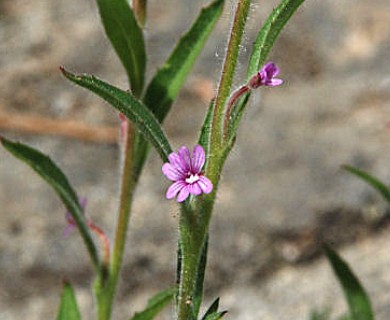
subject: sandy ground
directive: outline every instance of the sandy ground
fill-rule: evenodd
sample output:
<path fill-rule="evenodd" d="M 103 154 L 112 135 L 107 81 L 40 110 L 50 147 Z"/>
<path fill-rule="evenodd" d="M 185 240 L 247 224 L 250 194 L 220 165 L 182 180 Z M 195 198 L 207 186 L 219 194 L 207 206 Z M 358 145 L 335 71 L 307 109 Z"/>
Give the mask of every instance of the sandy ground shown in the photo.
<path fill-rule="evenodd" d="M 255 93 L 243 121 L 236 147 L 226 165 L 212 227 L 206 296 L 209 301 L 220 295 L 222 307 L 230 310 L 229 319 L 307 319 L 310 309 L 330 306 L 336 315 L 345 309 L 340 291 L 319 250 L 319 244 L 325 240 L 343 248 L 342 252 L 352 264 L 373 298 L 378 319 L 388 319 L 390 314 L 388 257 L 388 205 L 366 185 L 342 171 L 339 165 L 349 163 L 369 171 L 386 181 L 390 180 L 389 126 L 390 116 L 390 3 L 384 0 L 308 1 L 288 25 L 270 56 L 281 66 L 285 86 Z M 61 64 L 74 71 L 92 73 L 124 88 L 126 84 L 125 74 L 104 36 L 94 1 L 0 0 L 0 117 L 22 117 L 20 122 L 31 122 L 43 133 L 45 129 L 39 119 L 52 119 L 56 124 L 77 123 L 103 129 L 118 126 L 117 115 L 96 97 L 66 82 L 57 70 Z M 52 191 L 28 168 L 0 149 L 0 319 L 51 319 L 55 317 L 62 277 L 74 282 L 85 319 L 92 319 L 91 272 L 85 253 L 76 234 L 65 240 L 62 235 L 64 224 L 64 209 Z M 161 175 L 161 163 L 155 153 L 151 153 L 136 195 L 122 283 L 114 319 L 126 319 L 133 311 L 142 307 L 150 294 L 174 282 L 177 209 L 174 203 L 163 200 L 168 183 Z M 65 137 L 59 130 L 52 130 L 46 135 L 19 130 L 0 128 L 0 133 L 33 145 L 48 153 L 60 164 L 79 193 L 88 197 L 87 214 L 112 236 L 116 216 L 118 183 L 118 148 L 111 138 L 104 142 Z M 222 18 L 166 122 L 165 128 L 175 147 L 194 142 L 221 67 L 233 1 L 228 1 Z M 147 49 L 149 53 L 148 79 L 167 56 L 180 34 L 186 30 L 205 1 L 150 1 L 146 31 Z M 235 85 L 240 85 L 252 43 L 259 27 L 276 2 L 253 1 Z M 160 319 L 170 319 L 171 310 Z"/>

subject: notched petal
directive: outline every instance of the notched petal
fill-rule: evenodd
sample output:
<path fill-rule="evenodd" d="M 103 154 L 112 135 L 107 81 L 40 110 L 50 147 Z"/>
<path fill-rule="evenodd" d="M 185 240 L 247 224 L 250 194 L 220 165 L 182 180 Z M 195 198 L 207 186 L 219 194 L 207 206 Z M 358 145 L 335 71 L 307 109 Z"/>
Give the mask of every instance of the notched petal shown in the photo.
<path fill-rule="evenodd" d="M 191 154 L 189 148 L 185 146 L 183 146 L 179 149 L 178 153 L 182 168 L 186 171 L 191 171 Z"/>
<path fill-rule="evenodd" d="M 174 183 L 168 188 L 168 189 L 166 193 L 166 198 L 169 200 L 174 198 L 182 189 L 186 187 L 186 186 L 183 182 L 179 181 Z"/>
<path fill-rule="evenodd" d="M 195 182 L 195 183 L 188 185 L 187 187 L 190 193 L 191 194 L 197 196 L 201 194 L 202 192 L 202 190 L 198 183 L 199 182 Z"/>
<path fill-rule="evenodd" d="M 283 84 L 283 80 L 282 79 L 274 78 L 273 80 L 272 78 L 268 85 L 269 86 L 278 86 L 282 84 Z"/>
<path fill-rule="evenodd" d="M 188 197 L 190 193 L 189 194 L 188 186 L 184 186 L 180 191 L 177 197 L 177 202 L 181 202 L 185 201 Z"/>
<path fill-rule="evenodd" d="M 204 192 L 202 193 L 209 194 L 213 189 L 213 185 L 211 181 L 206 177 L 205 176 L 201 176 L 198 182 L 197 182 L 202 190 Z"/>
<path fill-rule="evenodd" d="M 193 150 L 193 155 L 191 161 L 191 166 L 194 174 L 195 173 L 200 173 L 201 170 L 205 162 L 205 152 L 202 146 L 200 145 L 196 145 Z"/>
<path fill-rule="evenodd" d="M 177 181 L 181 179 L 182 179 L 183 175 L 181 171 L 179 171 L 177 167 L 176 167 L 170 163 L 164 163 L 162 167 L 162 171 L 165 176 L 170 180 L 173 181 Z"/>

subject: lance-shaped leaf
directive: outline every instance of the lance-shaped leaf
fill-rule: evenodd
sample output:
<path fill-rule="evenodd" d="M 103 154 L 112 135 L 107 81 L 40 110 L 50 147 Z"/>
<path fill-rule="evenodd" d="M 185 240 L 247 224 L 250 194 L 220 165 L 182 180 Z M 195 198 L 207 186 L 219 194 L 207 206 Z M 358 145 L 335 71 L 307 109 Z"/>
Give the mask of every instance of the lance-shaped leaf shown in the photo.
<path fill-rule="evenodd" d="M 77 195 L 64 174 L 58 166 L 46 155 L 24 144 L 17 142 L 13 142 L 0 136 L 0 140 L 5 149 L 19 159 L 26 163 L 44 179 L 56 192 L 74 219 L 80 231 L 82 237 L 86 245 L 94 265 L 98 267 L 98 254 L 90 232 L 88 228 Z"/>
<path fill-rule="evenodd" d="M 304 1 L 305 0 L 283 0 L 273 11 L 266 21 L 259 32 L 254 45 L 249 64 L 247 74 L 248 78 L 257 72 L 263 66 L 272 47 L 279 34 L 285 25 L 293 14 Z"/>
<path fill-rule="evenodd" d="M 223 311 L 219 312 L 215 312 L 208 315 L 204 320 L 219 320 L 223 318 L 228 312 L 226 311 Z"/>
<path fill-rule="evenodd" d="M 202 320 L 206 320 L 208 316 L 209 316 L 217 312 L 219 307 L 219 298 L 217 298 L 210 306 L 202 318 Z"/>
<path fill-rule="evenodd" d="M 184 83 L 187 76 L 199 55 L 223 9 L 224 0 L 218 0 L 202 10 L 199 16 L 190 29 L 180 40 L 168 59 L 155 75 L 148 86 L 143 101 L 147 106 L 155 115 L 161 123 L 168 113 L 173 102 L 177 96 Z M 134 166 L 135 177 L 137 178 L 142 170 L 149 148 L 145 140 L 142 136 L 137 136 Z"/>
<path fill-rule="evenodd" d="M 202 126 L 199 137 L 198 142 L 204 148 L 206 156 L 206 160 L 205 166 L 207 166 L 208 157 L 207 156 L 209 154 L 211 134 L 211 129 L 213 117 L 213 114 L 215 105 L 214 100 L 212 100 L 209 106 Z"/>
<path fill-rule="evenodd" d="M 58 320 L 81 320 L 81 316 L 78 307 L 73 288 L 72 287 L 69 283 L 65 282 L 64 284 L 63 291 L 61 297 L 60 307 L 58 312 L 57 319 Z"/>
<path fill-rule="evenodd" d="M 101 18 L 103 24 L 107 35 L 126 70 L 131 85 L 132 91 L 137 97 L 141 94 L 144 82 L 146 60 L 144 40 L 142 31 L 138 24 L 133 12 L 127 0 L 97 0 L 98 5 Z"/>
<path fill-rule="evenodd" d="M 224 0 L 216 0 L 208 6 L 202 9 L 200 14 L 190 29 L 180 40 L 168 59 L 156 74 L 147 88 L 143 101 L 152 111 L 156 116 L 160 122 L 164 119 L 183 85 L 187 76 L 204 46 L 207 39 L 214 27 L 216 22 L 221 14 L 223 9 Z"/>
<path fill-rule="evenodd" d="M 135 314 L 131 319 L 132 320 L 151 320 L 166 306 L 172 301 L 174 297 L 177 292 L 177 288 L 175 287 L 160 292 L 148 301 L 146 308 L 142 311 Z"/>
<path fill-rule="evenodd" d="M 66 78 L 75 83 L 93 92 L 105 100 L 113 107 L 125 115 L 128 119 L 134 123 L 136 127 L 140 130 L 148 142 L 152 144 L 161 157 L 164 162 L 168 162 L 168 156 L 172 151 L 172 150 L 160 124 L 148 108 L 141 102 L 135 98 L 129 93 L 111 85 L 93 76 L 87 75 L 75 75 L 61 68 L 61 70 Z"/>
<path fill-rule="evenodd" d="M 343 165 L 342 168 L 358 177 L 370 185 L 375 189 L 389 202 L 390 202 L 390 191 L 388 187 L 377 178 L 364 171 L 354 167 L 347 165 Z"/>
<path fill-rule="evenodd" d="M 333 250 L 329 247 L 325 245 L 324 247 L 324 251 L 342 287 L 347 301 L 349 306 L 350 315 L 353 320 L 373 320 L 374 316 L 369 298 L 364 289 L 357 278 L 344 260 Z"/>

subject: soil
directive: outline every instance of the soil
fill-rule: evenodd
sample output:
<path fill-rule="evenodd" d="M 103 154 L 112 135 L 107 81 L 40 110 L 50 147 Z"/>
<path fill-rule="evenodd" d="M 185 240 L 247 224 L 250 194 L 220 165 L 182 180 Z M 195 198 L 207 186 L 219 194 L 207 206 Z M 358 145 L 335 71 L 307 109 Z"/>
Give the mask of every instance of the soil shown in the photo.
<path fill-rule="evenodd" d="M 206 300 L 211 302 L 216 296 L 221 296 L 221 307 L 230 311 L 226 319 L 250 320 L 261 319 L 308 319 L 311 310 L 331 308 L 332 315 L 341 315 L 346 309 L 342 294 L 321 252 L 321 245 L 324 241 L 336 246 L 351 264 L 372 297 L 377 319 L 388 319 L 390 314 L 389 253 L 389 205 L 373 189 L 339 168 L 343 164 L 349 164 L 368 171 L 386 182 L 390 180 L 389 124 L 390 117 L 390 3 L 385 0 L 348 0 L 341 2 L 326 0 L 319 2 L 307 1 L 289 23 L 269 56 L 280 66 L 285 83 L 282 87 L 265 89 L 253 95 L 242 124 L 236 145 L 225 167 L 210 235 L 210 254 L 207 273 Z M 88 197 L 87 214 L 112 237 L 117 207 L 119 152 L 112 133 L 119 125 L 117 114 L 95 96 L 70 84 L 61 75 L 57 67 L 63 65 L 74 72 L 94 74 L 122 88 L 126 88 L 126 75 L 105 37 L 94 1 L 0 0 L 0 134 L 28 143 L 50 155 L 66 173 L 79 194 Z M 64 239 L 64 208 L 51 190 L 28 168 L 0 148 L 0 319 L 54 319 L 57 310 L 62 278 L 68 279 L 74 284 L 84 319 L 93 319 L 92 274 L 86 253 L 76 233 Z M 122 279 L 114 319 L 126 319 L 145 304 L 150 295 L 174 283 L 178 214 L 176 204 L 163 199 L 168 183 L 161 175 L 161 162 L 155 153 L 151 152 L 136 194 Z M 220 72 L 234 1 L 227 1 L 224 13 L 165 123 L 165 129 L 175 148 L 183 144 L 193 145 Z M 147 76 L 148 80 L 166 58 L 179 37 L 190 25 L 204 1 L 162 0 L 149 2 L 146 41 L 149 55 Z M 251 45 L 261 24 L 277 2 L 253 1 L 234 85 L 239 86 L 243 80 Z M 99 138 L 92 133 L 101 129 L 111 133 L 108 138 Z M 172 319 L 172 308 L 158 319 Z M 79 128 L 73 132 L 68 125 Z"/>

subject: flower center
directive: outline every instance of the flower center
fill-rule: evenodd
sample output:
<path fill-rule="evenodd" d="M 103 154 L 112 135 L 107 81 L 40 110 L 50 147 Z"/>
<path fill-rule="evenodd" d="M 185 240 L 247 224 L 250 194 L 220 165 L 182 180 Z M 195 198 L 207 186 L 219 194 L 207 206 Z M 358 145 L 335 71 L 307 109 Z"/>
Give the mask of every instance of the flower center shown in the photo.
<path fill-rule="evenodd" d="M 186 183 L 191 184 L 192 184 L 198 181 L 200 178 L 198 174 L 191 174 L 189 173 L 187 178 L 185 180 Z"/>

